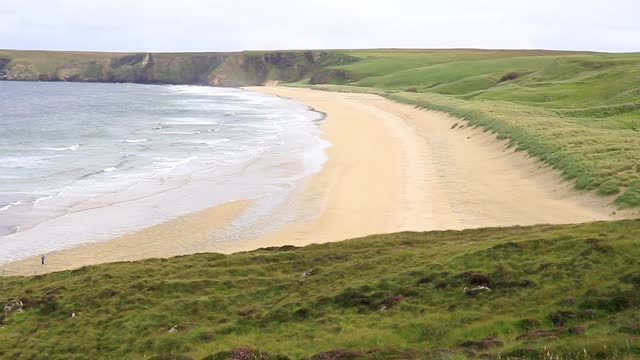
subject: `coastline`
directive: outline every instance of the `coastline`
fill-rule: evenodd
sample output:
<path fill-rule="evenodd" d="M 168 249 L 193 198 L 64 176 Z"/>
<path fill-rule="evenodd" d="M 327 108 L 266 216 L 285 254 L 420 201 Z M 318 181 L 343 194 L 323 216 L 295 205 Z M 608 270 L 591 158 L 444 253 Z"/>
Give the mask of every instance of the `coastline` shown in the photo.
<path fill-rule="evenodd" d="M 402 231 L 423 231 L 518 225 L 575 223 L 628 218 L 633 212 L 619 210 L 609 205 L 612 199 L 574 190 L 572 184 L 562 179 L 556 172 L 523 153 L 506 148 L 506 143 L 479 129 L 458 126 L 466 123 L 442 113 L 418 109 L 370 94 L 337 93 L 299 88 L 273 87 L 252 87 L 246 89 L 294 99 L 327 115 L 321 127 L 332 146 L 326 150 L 328 160 L 321 171 L 310 178 L 300 200 L 306 211 L 317 215 L 308 221 L 286 225 L 272 234 L 258 238 L 226 243 L 206 241 L 209 233 L 228 224 L 249 206 L 249 200 L 224 204 L 149 228 L 109 241 L 89 244 L 67 250 L 47 254 L 49 266 L 43 268 L 36 257 L 4 264 L 7 275 L 51 272 L 105 262 L 137 260 L 154 257 L 166 257 L 201 252 L 217 252 L 230 253 L 268 246 L 297 245 L 335 241 L 375 234 Z"/>
<path fill-rule="evenodd" d="M 556 171 L 523 152 L 508 148 L 508 140 L 498 140 L 495 135 L 481 129 L 468 127 L 466 122 L 442 112 L 420 109 L 386 99 L 377 95 L 361 93 L 341 93 L 290 87 L 249 87 L 253 91 L 259 91 L 300 101 L 327 114 L 323 128 L 334 146 L 328 149 L 329 159 L 322 172 L 312 178 L 306 190 L 304 202 L 310 206 L 321 207 L 320 216 L 314 221 L 302 224 L 293 224 L 271 235 L 244 243 L 238 250 L 246 251 L 262 247 L 281 245 L 305 246 L 314 243 L 332 242 L 375 234 L 408 231 L 458 230 L 487 227 L 547 224 L 567 224 L 631 218 L 638 215 L 637 210 L 621 210 L 611 205 L 615 197 L 605 197 L 577 190 Z"/>
<path fill-rule="evenodd" d="M 34 256 L 0 265 L 0 272 L 4 275 L 35 275 L 58 271 L 80 268 L 84 266 L 110 262 L 133 261 L 149 258 L 161 258 L 210 251 L 209 234 L 213 231 L 223 228 L 251 206 L 252 201 L 246 200 L 241 200 L 214 206 L 210 208 L 174 219 L 110 240 L 93 243 L 89 243 L 63 250 L 46 253 L 46 266 L 40 266 L 40 256 Z"/>

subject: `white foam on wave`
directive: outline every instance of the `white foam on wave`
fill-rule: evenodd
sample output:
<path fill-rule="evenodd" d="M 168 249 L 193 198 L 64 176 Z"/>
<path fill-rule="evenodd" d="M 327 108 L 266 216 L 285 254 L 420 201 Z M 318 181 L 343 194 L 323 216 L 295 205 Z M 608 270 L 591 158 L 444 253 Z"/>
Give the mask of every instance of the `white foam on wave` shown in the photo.
<path fill-rule="evenodd" d="M 62 147 L 58 148 L 50 147 L 43 148 L 44 150 L 59 151 L 76 151 L 79 149 L 80 145 L 81 144 L 77 144 L 70 146 L 66 147 Z"/>
<path fill-rule="evenodd" d="M 109 167 L 102 170 L 104 172 L 111 172 L 117 170 L 117 168 L 115 167 Z"/>
<path fill-rule="evenodd" d="M 171 118 L 166 121 L 161 122 L 164 125 L 175 125 L 173 126 L 191 125 L 198 126 L 203 125 L 205 126 L 217 124 L 218 122 L 212 119 L 201 118 L 187 117 L 181 118 Z"/>
<path fill-rule="evenodd" d="M 199 131 L 184 132 L 180 131 L 167 131 L 165 132 L 159 132 L 162 134 L 166 134 L 185 135 L 194 135 L 201 134 L 201 132 Z"/>
<path fill-rule="evenodd" d="M 175 90 L 182 93 L 198 95 L 214 95 L 227 94 L 230 92 L 238 92 L 241 90 L 229 89 L 221 89 L 213 87 L 198 86 L 186 85 L 175 85 L 170 87 L 170 89 Z"/>
<path fill-rule="evenodd" d="M 46 196 L 36 199 L 33 204 L 35 208 L 40 202 L 50 199 L 54 197 L 54 195 L 49 195 L 47 196 Z"/>
<path fill-rule="evenodd" d="M 161 162 L 167 162 L 180 164 L 188 162 L 193 160 L 198 159 L 198 156 L 189 156 L 191 157 L 183 158 L 175 158 L 163 157 L 155 159 L 154 160 Z"/>
<path fill-rule="evenodd" d="M 168 122 L 163 122 L 163 124 L 171 126 L 208 126 L 216 124 L 216 122 L 196 121 L 183 121 L 185 122 L 176 121 L 170 122 L 172 121 Z"/>
<path fill-rule="evenodd" d="M 160 174 L 164 174 L 172 172 L 178 168 L 179 166 L 184 165 L 194 160 L 200 159 L 198 156 L 191 156 L 186 158 L 171 158 L 165 157 L 154 159 L 154 163 L 162 167 L 160 171 L 156 175 Z"/>
<path fill-rule="evenodd" d="M 146 139 L 134 139 L 128 140 L 122 139 L 114 140 L 114 142 L 127 143 L 135 143 L 146 142 L 149 140 L 145 138 Z"/>
<path fill-rule="evenodd" d="M 231 140 L 228 138 L 223 138 L 219 139 L 215 139 L 211 140 L 206 139 L 188 140 L 181 141 L 180 143 L 185 144 L 186 144 L 206 145 L 210 146 L 222 143 L 228 142 Z"/>
<path fill-rule="evenodd" d="M 36 168 L 41 165 L 48 164 L 50 160 L 61 156 L 63 155 L 55 155 L 51 156 L 16 156 L 4 157 L 0 158 L 0 167 L 11 168 Z"/>
<path fill-rule="evenodd" d="M 13 202 L 1 208 L 0 207 L 0 211 L 5 211 L 9 209 L 14 206 L 21 205 L 22 203 L 23 202 L 19 200 L 14 202 Z"/>

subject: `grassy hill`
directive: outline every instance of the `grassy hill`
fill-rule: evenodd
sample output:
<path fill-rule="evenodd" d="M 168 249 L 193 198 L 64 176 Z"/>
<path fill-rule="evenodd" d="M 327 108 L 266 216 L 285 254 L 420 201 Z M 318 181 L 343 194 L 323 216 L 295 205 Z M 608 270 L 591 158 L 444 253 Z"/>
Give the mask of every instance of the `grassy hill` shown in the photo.
<path fill-rule="evenodd" d="M 561 171 L 566 178 L 575 181 L 578 188 L 596 191 L 604 195 L 618 195 L 616 202 L 621 207 L 640 207 L 640 53 L 619 54 L 565 53 L 542 51 L 453 50 L 368 50 L 364 51 L 348 51 L 344 54 L 361 60 L 349 64 L 329 67 L 293 86 L 311 86 L 325 90 L 371 92 L 399 101 L 427 108 L 445 111 L 464 118 L 474 125 L 482 126 L 497 133 L 499 137 L 510 139 L 518 149 L 525 150 Z"/>
<path fill-rule="evenodd" d="M 3 305 L 19 299 L 23 304 L 3 313 L 0 331 L 0 359 L 282 359 L 288 358 L 339 359 L 388 358 L 405 359 L 528 358 L 553 359 L 631 359 L 640 357 L 640 220 L 579 225 L 521 227 L 439 232 L 391 234 L 301 248 L 283 247 L 230 255 L 207 254 L 103 265 L 27 278 L 0 278 L 0 301 Z"/>

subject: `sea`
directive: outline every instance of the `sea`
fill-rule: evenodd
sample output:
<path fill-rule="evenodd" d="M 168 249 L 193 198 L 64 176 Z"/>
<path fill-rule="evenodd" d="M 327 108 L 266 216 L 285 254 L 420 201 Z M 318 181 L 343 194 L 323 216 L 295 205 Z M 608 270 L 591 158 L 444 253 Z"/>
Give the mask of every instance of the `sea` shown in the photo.
<path fill-rule="evenodd" d="M 253 200 L 249 209 L 216 235 L 217 241 L 232 242 L 267 234 L 286 224 L 313 215 L 304 213 L 296 202 L 309 176 L 320 170 L 326 160 L 325 150 L 330 144 L 322 138 L 321 124 L 324 115 L 296 101 L 240 89 L 197 86 L 1 81 L 0 86 L 0 264 L 34 255 L 113 238 L 216 205 L 238 200 Z"/>

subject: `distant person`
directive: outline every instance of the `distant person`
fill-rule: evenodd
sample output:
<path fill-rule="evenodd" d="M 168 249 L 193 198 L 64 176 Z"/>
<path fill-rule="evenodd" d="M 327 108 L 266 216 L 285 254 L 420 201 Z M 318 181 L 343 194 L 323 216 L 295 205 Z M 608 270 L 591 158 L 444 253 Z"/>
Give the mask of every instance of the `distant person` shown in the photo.
<path fill-rule="evenodd" d="M 41 258 L 41 263 L 43 266 L 46 265 L 45 260 L 46 260 L 45 255 L 42 255 Z"/>

